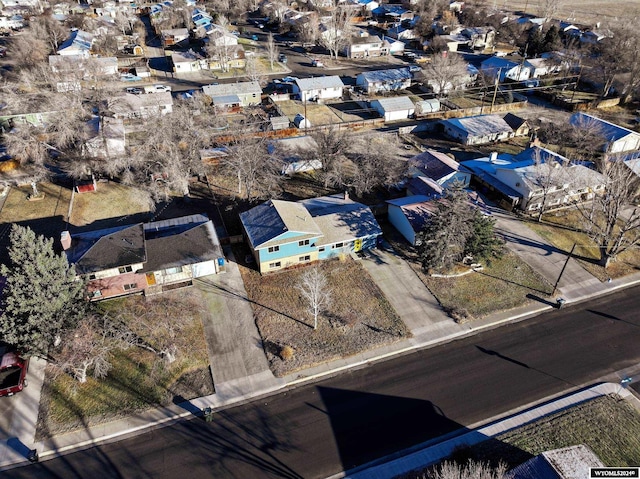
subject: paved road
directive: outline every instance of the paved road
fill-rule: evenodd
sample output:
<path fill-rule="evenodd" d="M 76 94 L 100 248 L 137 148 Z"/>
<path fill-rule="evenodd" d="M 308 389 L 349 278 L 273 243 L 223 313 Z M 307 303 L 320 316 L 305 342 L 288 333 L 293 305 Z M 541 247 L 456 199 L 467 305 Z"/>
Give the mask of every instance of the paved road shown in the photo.
<path fill-rule="evenodd" d="M 594 380 L 617 370 L 631 370 L 640 363 L 640 318 L 636 312 L 640 308 L 639 287 L 618 294 L 483 333 L 476 336 L 381 363 L 216 414 L 212 424 L 197 420 L 186 421 L 133 438 L 7 472 L 4 477 L 28 478 L 81 477 L 182 477 L 187 470 L 190 478 L 323 477 L 508 411 L 516 407 Z"/>

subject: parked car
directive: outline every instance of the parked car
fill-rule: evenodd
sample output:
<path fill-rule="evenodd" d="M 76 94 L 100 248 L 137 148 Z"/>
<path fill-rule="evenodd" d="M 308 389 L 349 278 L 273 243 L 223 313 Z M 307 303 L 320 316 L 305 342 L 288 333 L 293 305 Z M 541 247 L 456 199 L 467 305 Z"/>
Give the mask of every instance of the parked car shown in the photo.
<path fill-rule="evenodd" d="M 154 93 L 171 92 L 171 88 L 170 86 L 162 85 L 153 85 L 149 86 L 145 86 L 144 88 L 144 92 L 147 93 Z"/>
<path fill-rule="evenodd" d="M 135 81 L 142 81 L 142 78 L 131 73 L 123 73 L 125 74 L 121 74 L 120 77 L 121 81 L 128 81 L 126 82 Z"/>
<path fill-rule="evenodd" d="M 410 65 L 409 67 L 409 71 L 412 73 L 416 73 L 421 71 L 422 70 L 420 66 L 416 65 Z"/>
<path fill-rule="evenodd" d="M 126 90 L 127 93 L 138 95 L 144 93 L 144 90 L 140 88 L 136 87 L 130 87 L 126 88 Z"/>
<path fill-rule="evenodd" d="M 312 62 L 312 66 L 317 67 L 324 67 L 324 65 L 322 61 L 317 59 L 314 59 Z"/>
<path fill-rule="evenodd" d="M 287 59 L 286 55 L 285 55 L 281 53 L 278 57 L 278 61 L 284 64 L 286 64 L 288 60 Z"/>
<path fill-rule="evenodd" d="M 4 346 L 0 348 L 0 396 L 11 396 L 16 393 L 22 391 L 27 385 L 27 381 L 26 377 L 29 363 L 29 359 L 23 359 L 17 351 L 10 351 Z"/>

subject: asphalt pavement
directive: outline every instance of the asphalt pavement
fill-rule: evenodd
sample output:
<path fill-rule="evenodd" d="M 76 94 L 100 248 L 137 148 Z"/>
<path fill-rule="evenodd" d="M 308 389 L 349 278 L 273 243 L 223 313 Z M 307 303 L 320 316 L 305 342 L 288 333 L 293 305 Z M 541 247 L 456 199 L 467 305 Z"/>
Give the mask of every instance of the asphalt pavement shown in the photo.
<path fill-rule="evenodd" d="M 473 336 L 385 361 L 377 362 L 322 381 L 284 390 L 272 396 L 215 413 L 211 422 L 193 418 L 131 438 L 58 457 L 44 456 L 42 463 L 4 472 L 5 477 L 168 477 L 182 477 L 188 470 L 190 478 L 264 477 L 317 478 L 329 476 L 446 435 L 450 437 L 468 433 L 486 419 L 502 415 L 527 404 L 599 381 L 619 382 L 621 371 L 629 371 L 640 366 L 640 317 L 635 313 L 640 307 L 639 287 L 561 310 L 555 310 L 535 318 L 479 333 Z"/>

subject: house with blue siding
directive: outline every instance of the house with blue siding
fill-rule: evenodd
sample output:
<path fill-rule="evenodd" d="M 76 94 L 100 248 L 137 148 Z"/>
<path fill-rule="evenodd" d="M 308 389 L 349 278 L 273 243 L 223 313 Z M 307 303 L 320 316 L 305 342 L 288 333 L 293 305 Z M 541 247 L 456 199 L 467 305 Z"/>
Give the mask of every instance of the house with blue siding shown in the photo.
<path fill-rule="evenodd" d="M 365 205 L 351 200 L 347 195 L 340 194 L 304 200 L 297 202 L 278 200 L 270 200 L 243 213 L 240 216 L 246 238 L 261 273 L 270 272 L 301 264 L 328 259 L 375 247 L 382 232 L 370 209 Z"/>

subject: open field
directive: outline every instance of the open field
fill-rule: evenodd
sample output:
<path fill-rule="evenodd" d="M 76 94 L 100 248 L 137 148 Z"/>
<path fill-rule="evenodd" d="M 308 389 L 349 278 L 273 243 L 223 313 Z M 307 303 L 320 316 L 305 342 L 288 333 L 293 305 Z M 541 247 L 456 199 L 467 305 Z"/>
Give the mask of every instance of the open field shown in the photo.
<path fill-rule="evenodd" d="M 147 299 L 141 296 L 110 300 L 99 304 L 99 311 L 113 316 L 125 311 L 123 321 L 135 331 L 133 311 L 147 308 L 149 302 L 162 301 L 163 312 L 180 319 L 179 334 L 176 338 L 178 352 L 175 362 L 168 364 L 151 351 L 135 346 L 125 350 L 115 351 L 111 358 L 112 368 L 107 377 L 99 380 L 89 376 L 86 383 L 81 384 L 65 373 L 56 377 L 49 369 L 42 394 L 37 429 L 37 437 L 42 438 L 120 418 L 132 413 L 160 405 L 170 404 L 175 400 L 185 400 L 213 393 L 206 342 L 204 338 L 202 322 L 203 307 L 202 300 L 196 289 L 191 289 L 163 293 L 162 297 Z M 142 339 L 154 346 L 152 337 L 146 336 Z"/>
<path fill-rule="evenodd" d="M 240 264 L 240 269 L 249 298 L 252 303 L 257 324 L 271 368 L 276 376 L 282 376 L 324 362 L 353 355 L 359 352 L 401 340 L 411 334 L 377 286 L 360 264 L 348 257 L 343 260 L 322 261 L 316 266 L 327 276 L 332 299 L 330 306 L 318 319 L 318 330 L 313 330 L 313 319 L 297 288 L 300 276 L 308 266 L 262 276 L 255 270 Z M 238 245 L 234 253 L 237 258 L 244 258 L 249 249 L 242 245 Z M 292 348 L 291 357 L 287 357 L 285 347 Z"/>
<path fill-rule="evenodd" d="M 568 19 L 573 22 L 589 24 L 599 22 L 614 21 L 618 18 L 629 18 L 635 16 L 640 15 L 640 0 L 629 0 L 625 2 L 620 2 L 613 0 L 593 0 L 589 1 L 573 0 L 564 0 L 558 2 L 558 13 L 554 14 L 556 19 Z M 545 2 L 542 0 L 512 0 L 508 2 L 498 2 L 496 6 L 513 11 L 523 11 L 526 7 L 526 13 L 536 15 L 540 14 L 540 5 Z"/>

